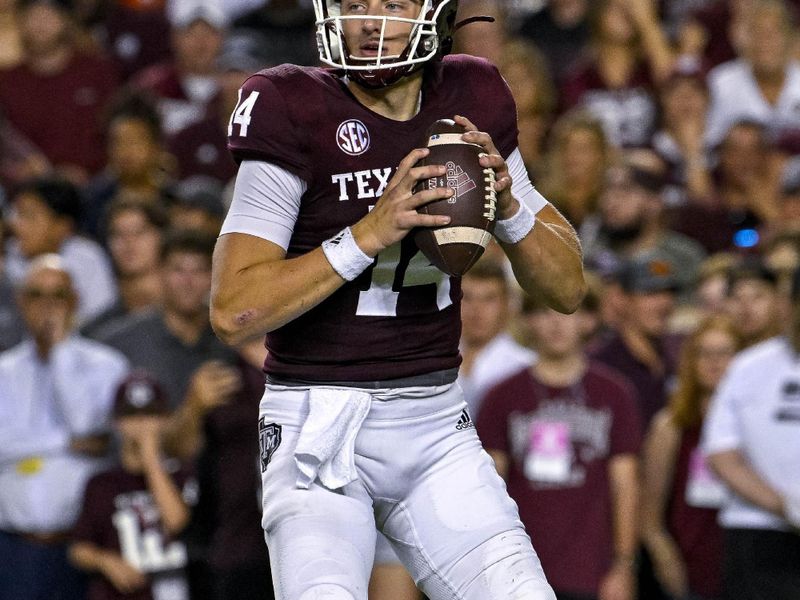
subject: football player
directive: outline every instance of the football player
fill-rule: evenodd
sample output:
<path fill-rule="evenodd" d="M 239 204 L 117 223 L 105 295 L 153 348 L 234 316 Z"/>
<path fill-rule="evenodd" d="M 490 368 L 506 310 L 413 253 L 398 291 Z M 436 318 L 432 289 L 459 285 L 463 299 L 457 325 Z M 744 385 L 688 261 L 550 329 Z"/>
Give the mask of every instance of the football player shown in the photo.
<path fill-rule="evenodd" d="M 414 228 L 446 225 L 449 217 L 418 214 L 417 207 L 453 194 L 442 187 L 413 193 L 416 182 L 446 173 L 443 165 L 415 166 L 427 154 L 422 134 L 436 119 L 453 118 L 468 130 L 462 140 L 483 147 L 482 168 L 496 170 L 497 222 L 495 232 L 523 288 L 564 313 L 575 310 L 584 294 L 581 249 L 569 223 L 530 185 L 517 146 L 516 112 L 512 96 L 494 66 L 481 59 L 449 55 L 458 0 L 314 0 L 321 60 L 330 68 L 308 68 L 286 65 L 262 71 L 246 81 L 230 121 L 229 145 L 240 164 L 233 201 L 215 251 L 211 314 L 217 335 L 231 344 L 267 331 L 266 388 L 259 419 L 265 536 L 269 547 L 277 599 L 366 600 L 377 526 L 386 536 L 422 591 L 433 600 L 554 599 L 515 507 L 478 439 L 457 384 L 460 283 L 430 265 L 407 234 Z"/>

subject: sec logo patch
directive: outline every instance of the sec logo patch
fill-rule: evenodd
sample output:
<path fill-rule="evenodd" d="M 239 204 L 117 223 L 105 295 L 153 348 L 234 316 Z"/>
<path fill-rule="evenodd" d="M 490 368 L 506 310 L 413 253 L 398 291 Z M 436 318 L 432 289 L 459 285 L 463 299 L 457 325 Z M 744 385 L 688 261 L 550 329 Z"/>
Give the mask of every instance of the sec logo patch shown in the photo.
<path fill-rule="evenodd" d="M 366 126 L 359 120 L 352 119 L 341 123 L 337 130 L 337 143 L 340 149 L 345 153 L 351 156 L 357 156 L 366 152 L 370 146 L 370 135 Z"/>

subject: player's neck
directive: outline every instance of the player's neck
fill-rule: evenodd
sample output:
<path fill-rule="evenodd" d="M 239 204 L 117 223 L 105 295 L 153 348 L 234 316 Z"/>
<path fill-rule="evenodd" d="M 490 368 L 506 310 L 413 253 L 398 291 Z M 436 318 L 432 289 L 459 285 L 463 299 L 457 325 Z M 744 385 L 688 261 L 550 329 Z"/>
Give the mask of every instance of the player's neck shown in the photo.
<path fill-rule="evenodd" d="M 421 70 L 411 76 L 405 77 L 395 84 L 384 88 L 374 89 L 365 88 L 350 80 L 347 85 L 351 92 L 360 103 L 370 110 L 387 118 L 398 121 L 407 121 L 414 117 L 419 112 L 421 101 L 421 91 L 423 79 L 423 73 Z"/>
<path fill-rule="evenodd" d="M 572 385 L 581 379 L 586 369 L 586 359 L 582 352 L 575 352 L 570 354 L 555 356 L 540 356 L 532 368 L 534 374 L 542 383 L 554 387 L 567 387 Z"/>

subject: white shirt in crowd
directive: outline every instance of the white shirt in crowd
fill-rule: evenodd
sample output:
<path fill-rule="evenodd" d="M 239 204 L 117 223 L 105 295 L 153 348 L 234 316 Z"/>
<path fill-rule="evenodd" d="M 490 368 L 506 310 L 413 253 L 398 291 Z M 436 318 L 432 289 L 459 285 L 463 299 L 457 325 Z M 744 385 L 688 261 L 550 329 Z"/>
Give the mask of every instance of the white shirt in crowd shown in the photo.
<path fill-rule="evenodd" d="M 800 492 L 800 360 L 787 340 L 782 337 L 769 340 L 744 351 L 734 359 L 715 393 L 704 427 L 702 447 L 705 455 L 734 450 L 740 451 L 753 469 L 769 485 L 783 496 L 796 497 Z M 785 520 L 744 500 L 734 493 L 720 511 L 719 522 L 725 528 L 788 530 L 789 526 Z"/>
<path fill-rule="evenodd" d="M 507 332 L 497 336 L 482 349 L 476 356 L 469 374 L 459 371 L 458 382 L 462 389 L 472 418 L 476 419 L 484 397 L 490 389 L 501 381 L 533 364 L 536 358 L 535 352 L 519 344 Z"/>
<path fill-rule="evenodd" d="M 779 135 L 784 132 L 800 129 L 800 63 L 793 61 L 788 65 L 784 85 L 776 104 L 772 105 L 763 96 L 755 80 L 750 64 L 746 60 L 738 59 L 719 65 L 710 72 L 707 79 L 710 93 L 710 103 L 707 126 L 707 138 L 713 145 L 721 142 L 732 125 L 741 120 L 752 120 L 766 125 L 770 134 Z"/>
<path fill-rule="evenodd" d="M 105 462 L 75 454 L 69 451 L 70 438 L 106 431 L 109 427 L 114 395 L 118 384 L 128 371 L 127 361 L 119 352 L 95 342 L 74 335 L 57 345 L 46 363 L 40 359 L 32 341 L 25 341 L 0 355 L 0 530 L 30 533 L 48 533 L 64 531 L 73 525 L 78 515 L 86 482 Z"/>

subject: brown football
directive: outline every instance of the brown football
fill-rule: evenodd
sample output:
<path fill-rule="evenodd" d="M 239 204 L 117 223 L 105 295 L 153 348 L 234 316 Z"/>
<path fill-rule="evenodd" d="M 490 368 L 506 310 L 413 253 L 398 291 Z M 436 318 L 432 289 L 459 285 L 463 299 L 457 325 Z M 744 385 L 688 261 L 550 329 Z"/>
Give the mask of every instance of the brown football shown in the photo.
<path fill-rule="evenodd" d="M 461 139 L 465 129 L 451 120 L 443 119 L 435 122 L 427 131 L 425 143 L 431 152 L 419 165 L 444 165 L 448 172 L 443 176 L 419 181 L 414 191 L 447 186 L 456 191 L 453 197 L 432 202 L 418 209 L 420 213 L 451 216 L 451 221 L 447 226 L 416 229 L 414 236 L 416 244 L 433 265 L 451 276 L 462 276 L 478 260 L 491 240 L 494 229 L 496 208 L 495 173 L 493 169 L 483 169 L 478 160 L 483 151 L 480 146 L 466 142 Z"/>

